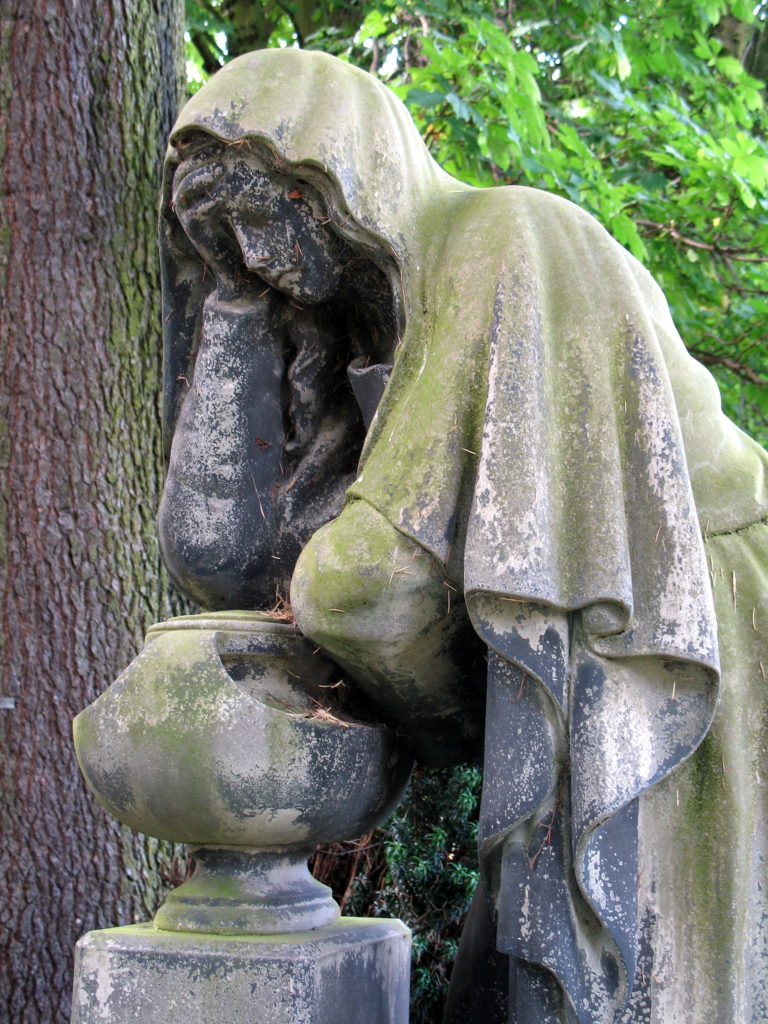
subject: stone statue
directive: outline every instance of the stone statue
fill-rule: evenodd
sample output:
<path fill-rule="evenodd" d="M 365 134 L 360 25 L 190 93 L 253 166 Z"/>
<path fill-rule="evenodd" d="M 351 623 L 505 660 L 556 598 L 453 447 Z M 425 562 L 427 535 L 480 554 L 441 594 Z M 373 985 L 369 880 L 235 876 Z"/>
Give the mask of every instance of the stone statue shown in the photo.
<path fill-rule="evenodd" d="M 265 608 L 288 586 L 296 622 L 409 738 L 423 763 L 451 764 L 485 753 L 480 827 L 482 874 L 453 978 L 446 1021 L 529 1024 L 755 1024 L 768 1016 L 766 634 L 768 605 L 766 454 L 721 414 L 715 383 L 686 353 L 652 278 L 594 220 L 564 200 L 526 188 L 473 189 L 436 166 L 404 108 L 376 79 L 321 53 L 287 49 L 249 54 L 229 64 L 185 106 L 172 136 L 165 176 L 161 228 L 165 306 L 165 418 L 171 461 L 159 523 L 165 560 L 180 586 L 207 609 Z"/>

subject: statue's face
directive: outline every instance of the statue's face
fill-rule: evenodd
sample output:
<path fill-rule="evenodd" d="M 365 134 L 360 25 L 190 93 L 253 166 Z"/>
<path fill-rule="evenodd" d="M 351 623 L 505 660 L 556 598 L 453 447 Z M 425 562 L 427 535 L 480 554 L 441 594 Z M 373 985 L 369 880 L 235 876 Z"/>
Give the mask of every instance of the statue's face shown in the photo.
<path fill-rule="evenodd" d="M 235 299 L 270 286 L 306 305 L 326 301 L 338 291 L 342 270 L 353 254 L 330 226 L 322 200 L 313 188 L 288 176 L 268 171 L 259 155 L 244 141 L 226 145 L 207 140 L 190 145 L 174 176 L 173 197 L 175 211 L 187 236 L 215 275 L 220 298 Z"/>

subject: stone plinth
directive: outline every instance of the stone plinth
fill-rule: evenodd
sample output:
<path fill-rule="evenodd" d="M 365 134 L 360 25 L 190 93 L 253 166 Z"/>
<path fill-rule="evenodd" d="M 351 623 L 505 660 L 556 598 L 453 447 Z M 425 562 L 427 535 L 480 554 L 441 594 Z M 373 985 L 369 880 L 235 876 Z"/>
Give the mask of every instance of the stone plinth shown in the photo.
<path fill-rule="evenodd" d="M 160 931 L 147 924 L 89 932 L 77 945 L 72 1024 L 267 1024 L 408 1024 L 410 932 L 400 921 L 341 918 L 326 926 L 312 931 L 266 936 L 226 936 Z"/>

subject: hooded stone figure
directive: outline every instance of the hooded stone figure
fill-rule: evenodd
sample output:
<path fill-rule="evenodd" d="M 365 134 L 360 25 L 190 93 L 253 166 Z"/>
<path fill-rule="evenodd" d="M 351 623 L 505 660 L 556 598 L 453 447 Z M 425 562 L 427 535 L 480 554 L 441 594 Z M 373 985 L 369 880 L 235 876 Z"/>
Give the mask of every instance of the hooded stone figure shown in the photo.
<path fill-rule="evenodd" d="M 455 764 L 485 748 L 480 823 L 481 878 L 453 976 L 446 1019 L 453 1024 L 640 1024 L 755 1024 L 768 1018 L 766 643 L 768 580 L 766 454 L 723 416 L 712 377 L 687 355 L 653 279 L 594 220 L 564 200 L 527 188 L 471 189 L 434 164 L 404 107 L 374 78 L 324 54 L 289 49 L 249 54 L 224 67 L 186 106 L 173 132 L 166 168 L 161 233 L 166 311 L 165 427 L 173 442 L 160 526 L 166 558 L 178 581 L 207 607 L 255 606 L 293 570 L 291 600 L 298 623 L 407 734 L 425 763 Z M 184 193 L 198 178 L 214 206 Z M 302 285 L 316 266 L 325 286 Z M 217 241 L 198 226 L 224 225 Z M 244 215 L 238 189 L 256 199 Z"/>

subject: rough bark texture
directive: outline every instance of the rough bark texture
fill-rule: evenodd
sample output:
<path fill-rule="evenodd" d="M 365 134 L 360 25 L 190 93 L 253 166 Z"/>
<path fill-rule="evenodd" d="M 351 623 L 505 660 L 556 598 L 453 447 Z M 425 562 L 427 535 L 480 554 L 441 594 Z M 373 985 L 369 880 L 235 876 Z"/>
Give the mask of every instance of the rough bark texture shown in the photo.
<path fill-rule="evenodd" d="M 97 807 L 80 780 L 71 742 L 71 717 L 106 687 L 136 652 L 144 626 L 174 610 L 157 554 L 155 518 L 160 482 L 159 404 L 160 360 L 159 287 L 156 278 L 155 210 L 163 143 L 175 112 L 181 83 L 181 6 L 178 0 L 3 0 L 0 16 L 0 189 L 0 547 L 5 556 L 0 588 L 0 778 L 2 782 L 0 864 L 0 1020 L 23 1024 L 55 1024 L 69 1020 L 72 945 L 88 929 L 146 918 L 156 898 L 158 845 L 122 829 Z"/>

